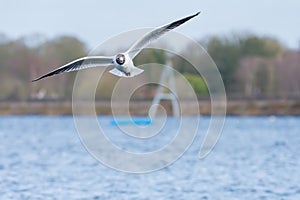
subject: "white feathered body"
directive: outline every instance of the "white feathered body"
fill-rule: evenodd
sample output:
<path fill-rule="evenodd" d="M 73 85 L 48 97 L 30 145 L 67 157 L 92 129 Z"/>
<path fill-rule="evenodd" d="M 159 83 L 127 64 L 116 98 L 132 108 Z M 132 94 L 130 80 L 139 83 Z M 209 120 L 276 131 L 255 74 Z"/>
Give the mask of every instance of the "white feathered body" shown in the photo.
<path fill-rule="evenodd" d="M 116 61 L 116 57 L 113 62 L 115 69 L 110 70 L 109 72 L 115 75 L 122 77 L 133 77 L 143 72 L 144 70 L 138 68 L 134 66 L 134 64 L 132 60 L 128 54 L 126 53 L 122 54 L 125 56 L 125 62 L 121 65 L 119 65 Z"/>

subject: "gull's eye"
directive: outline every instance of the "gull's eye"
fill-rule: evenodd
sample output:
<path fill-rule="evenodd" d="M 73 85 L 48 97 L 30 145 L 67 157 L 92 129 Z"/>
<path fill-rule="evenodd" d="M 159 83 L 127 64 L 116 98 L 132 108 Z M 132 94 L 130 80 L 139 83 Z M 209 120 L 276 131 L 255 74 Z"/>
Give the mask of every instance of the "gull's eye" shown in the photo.
<path fill-rule="evenodd" d="M 120 65 L 124 64 L 125 62 L 125 56 L 122 54 L 118 54 L 116 57 L 116 62 Z"/>

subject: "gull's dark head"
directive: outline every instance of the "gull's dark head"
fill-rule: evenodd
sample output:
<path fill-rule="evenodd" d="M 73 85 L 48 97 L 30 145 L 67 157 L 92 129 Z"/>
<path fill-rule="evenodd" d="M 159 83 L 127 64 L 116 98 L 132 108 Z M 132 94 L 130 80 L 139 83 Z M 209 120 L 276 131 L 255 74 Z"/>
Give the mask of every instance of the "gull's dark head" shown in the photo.
<path fill-rule="evenodd" d="M 125 63 L 125 56 L 123 54 L 119 54 L 116 56 L 116 60 L 117 64 L 122 65 Z"/>

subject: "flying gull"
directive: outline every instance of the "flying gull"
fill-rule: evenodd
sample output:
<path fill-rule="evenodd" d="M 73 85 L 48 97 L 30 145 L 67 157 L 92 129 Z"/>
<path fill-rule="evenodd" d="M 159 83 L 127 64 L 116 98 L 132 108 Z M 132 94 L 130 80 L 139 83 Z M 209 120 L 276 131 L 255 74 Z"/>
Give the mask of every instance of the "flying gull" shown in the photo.
<path fill-rule="evenodd" d="M 134 66 L 133 59 L 139 54 L 141 50 L 147 46 L 152 42 L 169 31 L 177 27 L 198 15 L 200 12 L 195 14 L 181 19 L 166 25 L 157 28 L 151 31 L 135 42 L 126 52 L 118 54 L 114 56 L 90 56 L 84 57 L 77 59 L 58 68 L 36 79 L 32 80 L 32 82 L 37 81 L 41 79 L 61 73 L 81 70 L 87 68 L 102 66 L 106 66 L 113 65 L 114 69 L 110 70 L 109 72 L 117 76 L 124 77 L 133 77 L 143 72 L 143 70 Z"/>

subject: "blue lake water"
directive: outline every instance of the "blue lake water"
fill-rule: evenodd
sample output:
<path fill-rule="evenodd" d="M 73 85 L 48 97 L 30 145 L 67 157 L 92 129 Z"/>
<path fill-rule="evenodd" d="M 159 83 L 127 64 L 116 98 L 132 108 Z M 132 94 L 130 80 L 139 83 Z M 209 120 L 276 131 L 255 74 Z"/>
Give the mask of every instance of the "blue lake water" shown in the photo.
<path fill-rule="evenodd" d="M 196 139 L 188 150 L 180 159 L 170 166 L 155 172 L 143 174 L 128 174 L 111 169 L 99 163 L 85 150 L 78 137 L 72 116 L 57 117 L 41 116 L 0 116 L 0 199 L 117 199 L 296 199 L 300 199 L 300 117 L 227 117 L 222 135 L 213 151 L 204 159 L 199 159 L 198 154 L 203 134 L 201 130 L 208 126 L 209 118 L 201 117 L 200 129 Z M 100 117 L 104 124 L 107 122 L 107 128 L 114 128 L 110 123 L 111 117 Z M 113 138 L 117 143 L 119 138 Z M 110 137 L 117 137 L 115 133 Z"/>

